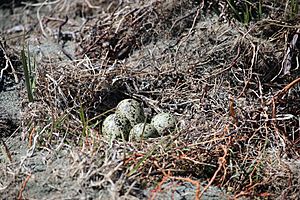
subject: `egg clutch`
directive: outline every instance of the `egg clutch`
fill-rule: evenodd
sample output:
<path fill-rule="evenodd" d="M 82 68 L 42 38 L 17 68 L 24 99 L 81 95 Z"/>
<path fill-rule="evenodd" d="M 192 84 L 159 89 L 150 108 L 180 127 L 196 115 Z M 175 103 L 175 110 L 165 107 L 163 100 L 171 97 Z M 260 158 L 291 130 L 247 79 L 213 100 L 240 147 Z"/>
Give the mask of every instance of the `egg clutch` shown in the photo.
<path fill-rule="evenodd" d="M 133 99 L 124 99 L 117 105 L 115 113 L 112 114 L 106 117 L 102 125 L 102 134 L 111 140 L 120 139 L 128 141 L 136 141 L 149 138 L 154 138 L 169 134 L 170 133 L 175 130 L 176 124 L 176 120 L 171 114 L 167 113 L 160 113 L 156 115 L 152 118 L 150 123 L 147 123 L 143 107 L 139 102 Z"/>

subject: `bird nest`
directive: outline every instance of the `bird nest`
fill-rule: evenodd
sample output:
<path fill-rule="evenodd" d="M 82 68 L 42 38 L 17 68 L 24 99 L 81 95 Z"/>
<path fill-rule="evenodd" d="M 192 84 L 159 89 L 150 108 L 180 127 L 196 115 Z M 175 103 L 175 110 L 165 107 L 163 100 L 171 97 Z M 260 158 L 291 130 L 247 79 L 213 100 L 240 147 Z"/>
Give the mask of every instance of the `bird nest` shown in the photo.
<path fill-rule="evenodd" d="M 297 160 L 299 156 L 300 133 L 299 128 L 300 105 L 299 88 L 299 35 L 298 15 L 286 21 L 287 7 L 266 2 L 264 6 L 266 16 L 254 19 L 247 25 L 240 23 L 226 1 L 213 1 L 209 4 L 192 1 L 181 1 L 121 2 L 116 1 L 96 3 L 91 1 L 73 1 L 67 8 L 62 7 L 62 1 L 58 1 L 56 7 L 67 13 L 72 12 L 86 19 L 79 28 L 69 19 L 55 27 L 60 29 L 58 36 L 60 43 L 67 43 L 64 30 L 74 30 L 76 48 L 75 57 L 67 56 L 70 61 L 44 60 L 37 66 L 35 100 L 23 115 L 27 125 L 29 143 L 36 134 L 44 135 L 38 137 L 40 144 L 51 149 L 62 142 L 74 147 L 73 152 L 85 159 L 74 159 L 73 164 L 78 169 L 72 174 L 82 182 L 81 187 L 97 189 L 109 188 L 117 185 L 118 195 L 131 194 L 137 197 L 141 189 L 152 187 L 154 193 L 159 192 L 164 183 L 171 180 L 188 181 L 195 186 L 195 194 L 199 197 L 212 185 L 218 186 L 227 191 L 229 196 L 239 197 L 246 196 L 293 198 L 299 194 L 299 176 Z M 148 115 L 152 116 L 159 112 L 170 112 L 177 118 L 178 130 L 164 137 L 135 142 L 114 141 L 111 145 L 101 136 L 101 124 L 103 120 L 121 100 L 127 98 L 133 98 L 142 102 Z M 236 10 L 242 9 L 244 5 L 236 5 Z M 85 178 L 81 177 L 80 173 L 85 173 Z M 272 18 L 275 13 L 278 20 Z"/>

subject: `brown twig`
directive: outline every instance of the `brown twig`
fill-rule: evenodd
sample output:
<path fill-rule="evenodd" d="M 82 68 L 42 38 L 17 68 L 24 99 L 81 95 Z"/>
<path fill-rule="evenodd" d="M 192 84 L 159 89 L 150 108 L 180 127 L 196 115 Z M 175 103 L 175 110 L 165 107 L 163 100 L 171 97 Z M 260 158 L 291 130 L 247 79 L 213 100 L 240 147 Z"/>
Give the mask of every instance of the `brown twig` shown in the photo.
<path fill-rule="evenodd" d="M 215 179 L 217 175 L 223 166 L 223 168 L 225 168 L 224 166 L 226 163 L 226 158 L 228 153 L 226 152 L 228 151 L 223 145 L 221 146 L 224 152 L 224 153 L 223 157 L 220 157 L 218 163 L 219 161 L 219 166 L 217 170 L 215 172 L 213 176 L 210 180 L 209 182 L 204 188 L 200 194 L 199 198 L 201 198 L 204 193 L 213 182 Z"/>
<path fill-rule="evenodd" d="M 3 149 L 1 148 L 3 152 L 4 155 L 6 155 L 10 163 L 11 161 L 12 163 L 12 157 L 8 147 L 7 146 L 4 140 L 0 137 L 0 140 L 3 146 Z"/>
<path fill-rule="evenodd" d="M 18 199 L 18 200 L 22 200 L 23 198 L 22 194 L 25 189 L 26 185 L 29 180 L 31 176 L 31 174 L 29 174 L 26 178 L 22 185 L 22 186 L 19 192 Z"/>
<path fill-rule="evenodd" d="M 155 194 L 148 199 L 154 200 L 157 192 L 160 191 L 163 184 L 164 183 L 168 180 L 170 179 L 183 181 L 188 182 L 192 183 L 191 184 L 195 185 L 196 189 L 195 194 L 195 200 L 200 200 L 200 185 L 199 181 L 196 181 L 189 178 L 181 177 L 172 176 L 170 171 L 167 172 L 167 173 L 163 170 L 161 170 L 164 175 L 164 176 L 160 182 L 152 192 Z M 156 166 L 158 166 L 157 162 L 156 161 Z"/>
<path fill-rule="evenodd" d="M 275 104 L 277 100 L 282 98 L 290 89 L 298 83 L 300 82 L 300 77 L 298 77 L 298 78 L 294 80 L 288 84 L 281 90 L 275 94 L 272 98 L 273 99 L 269 101 L 268 100 L 267 105 L 270 105 L 274 100 L 275 102 Z"/>
<path fill-rule="evenodd" d="M 32 142 L 33 136 L 35 132 L 35 128 L 33 127 L 29 135 L 28 147 L 30 148 L 32 146 Z"/>

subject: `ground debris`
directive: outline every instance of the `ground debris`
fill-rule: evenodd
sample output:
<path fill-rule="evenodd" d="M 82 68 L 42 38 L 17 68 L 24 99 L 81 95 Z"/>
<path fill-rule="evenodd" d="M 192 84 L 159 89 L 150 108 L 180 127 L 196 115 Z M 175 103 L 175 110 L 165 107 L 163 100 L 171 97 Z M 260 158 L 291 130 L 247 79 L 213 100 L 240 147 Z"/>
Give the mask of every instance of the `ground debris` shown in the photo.
<path fill-rule="evenodd" d="M 177 1 L 69 1 L 27 3 L 25 9 L 30 8 L 35 11 L 30 27 L 37 27 L 27 32 L 26 39 L 29 43 L 29 50 L 38 58 L 35 73 L 34 103 L 27 103 L 25 91 L 21 91 L 22 103 L 22 133 L 2 136 L 11 155 L 10 163 L 1 155 L 1 172 L 0 192 L 8 197 L 65 199 L 69 198 L 102 199 L 167 199 L 171 197 L 192 199 L 205 198 L 272 198 L 291 199 L 299 196 L 299 155 L 300 151 L 299 116 L 299 39 L 299 16 L 295 14 L 295 5 L 264 1 L 261 15 L 258 1 L 251 4 L 243 1 L 230 5 L 228 1 L 217 1 L 203 2 L 187 0 Z M 101 132 L 101 125 L 106 116 L 112 113 L 119 101 L 131 97 L 142 103 L 147 115 L 151 117 L 160 112 L 168 112 L 175 116 L 178 122 L 176 131 L 171 135 L 136 142 L 106 141 Z M 20 47 L 17 31 L 5 42 Z M 8 103 L 0 100 L 0 108 L 11 110 Z M 2 116 L 0 124 L 6 130 L 7 124 L 1 122 L 9 117 Z M 3 31 L 11 30 L 12 27 L 6 27 Z"/>

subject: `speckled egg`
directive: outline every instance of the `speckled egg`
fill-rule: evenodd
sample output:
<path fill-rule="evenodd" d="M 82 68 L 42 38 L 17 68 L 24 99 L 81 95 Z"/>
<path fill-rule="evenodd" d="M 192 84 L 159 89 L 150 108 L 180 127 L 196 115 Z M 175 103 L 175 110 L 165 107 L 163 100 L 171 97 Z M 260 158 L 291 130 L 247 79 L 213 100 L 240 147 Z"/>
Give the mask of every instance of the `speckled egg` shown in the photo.
<path fill-rule="evenodd" d="M 170 114 L 168 113 L 159 113 L 152 118 L 151 123 L 153 125 L 160 135 L 164 135 L 170 132 L 175 130 L 176 125 L 176 121 L 174 117 Z"/>
<path fill-rule="evenodd" d="M 137 140 L 151 138 L 159 137 L 159 135 L 157 131 L 153 125 L 148 123 L 140 123 L 136 125 L 131 129 L 129 136 L 129 140 Z"/>
<path fill-rule="evenodd" d="M 109 138 L 112 140 L 116 139 L 116 138 L 128 140 L 129 134 L 131 127 L 130 123 L 128 119 L 120 115 L 115 113 L 110 115 L 103 121 L 102 130 L 103 135 Z"/>
<path fill-rule="evenodd" d="M 133 126 L 139 123 L 144 122 L 145 118 L 144 112 L 143 108 L 139 102 L 133 99 L 124 99 L 117 105 L 116 109 L 116 113 L 117 113 L 127 118 L 132 126 Z"/>

